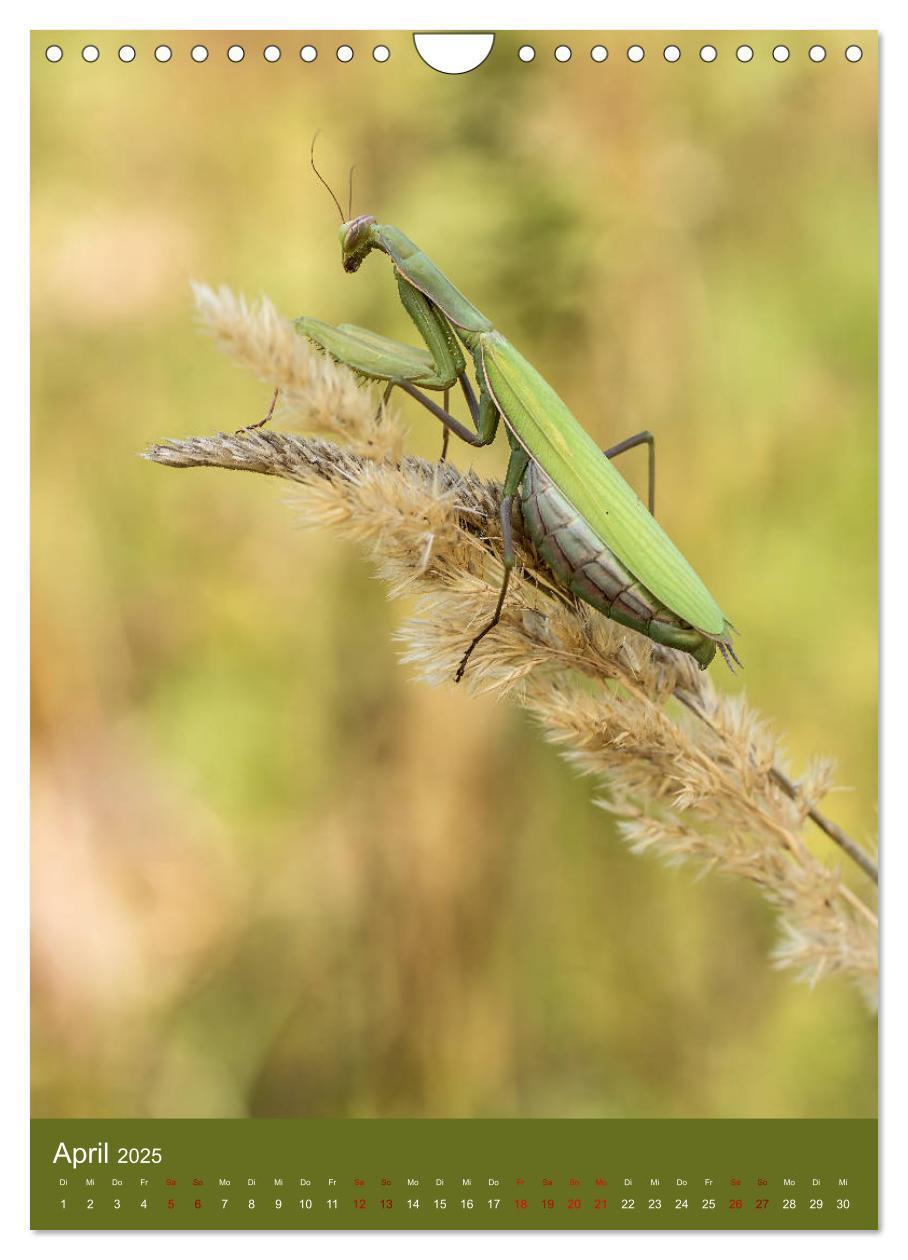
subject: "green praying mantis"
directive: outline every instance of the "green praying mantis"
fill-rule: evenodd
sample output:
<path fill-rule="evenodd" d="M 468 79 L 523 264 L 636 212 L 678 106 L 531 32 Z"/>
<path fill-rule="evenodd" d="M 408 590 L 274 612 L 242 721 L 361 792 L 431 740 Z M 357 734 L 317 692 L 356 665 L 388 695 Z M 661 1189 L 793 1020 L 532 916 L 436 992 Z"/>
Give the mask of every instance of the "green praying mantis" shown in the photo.
<path fill-rule="evenodd" d="M 510 446 L 500 512 L 503 546 L 503 576 L 493 616 L 467 646 L 454 678 L 460 682 L 475 647 L 499 624 L 515 559 L 512 510 L 518 496 L 527 533 L 560 584 L 598 611 L 656 642 L 687 652 L 705 669 L 719 650 L 730 669 L 737 659 L 730 639 L 734 628 L 695 571 L 654 517 L 655 458 L 653 436 L 646 430 L 602 452 L 544 378 L 403 232 L 368 215 L 347 216 L 312 161 L 313 170 L 332 195 L 343 222 L 339 232 L 343 270 L 354 274 L 374 249 L 386 254 L 392 262 L 401 301 L 426 347 L 417 349 L 356 325 L 333 326 L 306 316 L 294 321 L 296 329 L 323 351 L 367 380 L 386 383 L 384 402 L 395 387 L 414 398 L 445 426 L 445 448 L 449 431 L 474 448 L 491 444 L 502 420 Z M 612 464 L 613 457 L 643 443 L 649 446 L 649 502 L 647 508 Z M 449 390 L 460 385 L 474 427 L 471 429 L 448 412 Z M 444 406 L 435 403 L 427 391 L 444 393 Z M 476 391 L 467 375 L 467 355 L 472 362 Z"/>

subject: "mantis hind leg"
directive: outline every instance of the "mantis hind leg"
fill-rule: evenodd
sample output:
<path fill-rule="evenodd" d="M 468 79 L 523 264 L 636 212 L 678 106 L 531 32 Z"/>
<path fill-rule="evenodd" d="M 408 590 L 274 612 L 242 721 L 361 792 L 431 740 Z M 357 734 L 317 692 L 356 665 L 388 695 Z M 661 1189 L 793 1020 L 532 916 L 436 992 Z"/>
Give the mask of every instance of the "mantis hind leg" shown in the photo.
<path fill-rule="evenodd" d="M 648 509 L 651 515 L 655 515 L 655 440 L 653 434 L 648 431 L 642 431 L 603 451 L 606 458 L 611 459 L 618 455 L 646 442 L 649 446 L 648 465 Z"/>
<path fill-rule="evenodd" d="M 529 460 L 523 449 L 515 445 L 512 449 L 507 471 L 500 511 L 503 545 L 503 577 L 494 614 L 490 620 L 472 640 L 461 659 L 454 677 L 455 683 L 459 683 L 463 677 L 470 658 L 475 648 L 499 623 L 515 558 L 513 541 L 512 506 Z"/>

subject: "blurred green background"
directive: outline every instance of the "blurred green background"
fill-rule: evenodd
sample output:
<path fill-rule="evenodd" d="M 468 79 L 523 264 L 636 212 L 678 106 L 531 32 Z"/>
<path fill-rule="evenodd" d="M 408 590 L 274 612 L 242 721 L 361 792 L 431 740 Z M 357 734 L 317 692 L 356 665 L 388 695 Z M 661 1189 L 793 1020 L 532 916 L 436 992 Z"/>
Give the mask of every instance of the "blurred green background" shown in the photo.
<path fill-rule="evenodd" d="M 604 447 L 645 426 L 657 433 L 660 518 L 742 630 L 743 682 L 714 669 L 718 686 L 739 689 L 784 733 L 796 771 L 815 752 L 837 757 L 844 791 L 829 799 L 829 813 L 862 840 L 876 829 L 876 48 L 871 36 L 786 34 L 791 60 L 772 61 L 773 33 L 499 35 L 492 57 L 468 76 L 443 76 L 422 65 L 405 33 L 42 33 L 32 37 L 33 1091 L 37 1116 L 851 1116 L 876 1112 L 876 1027 L 847 981 L 807 988 L 769 966 L 774 917 L 753 889 L 629 855 L 581 782 L 515 708 L 415 684 L 391 643 L 401 616 L 354 547 L 296 527 L 288 487 L 256 478 L 162 470 L 135 457 L 153 439 L 239 426 L 263 415 L 269 391 L 222 359 L 193 327 L 189 278 L 270 296 L 284 313 L 353 321 L 411 340 L 386 261 L 375 256 L 354 279 L 340 271 L 335 209 L 307 168 L 310 136 L 321 127 L 320 162 L 338 188 L 357 163 L 355 209 L 402 227 L 534 362 Z M 413 405 L 410 449 L 435 458 L 440 434 Z M 501 476 L 506 456 L 499 445 L 455 458 Z M 639 488 L 646 461 L 630 455 L 621 466 Z M 757 55 L 745 66 L 733 54 L 745 38 Z M 42 50 L 55 39 L 66 55 L 52 66 Z M 636 66 L 623 53 L 637 40 L 648 55 Z M 841 54 L 856 39 L 865 55 L 853 66 Z M 719 49 L 712 66 L 696 57 L 702 42 Z M 660 56 L 666 42 L 683 49 L 676 66 Z M 807 59 L 814 41 L 830 49 L 823 64 Z M 559 42 L 575 49 L 567 65 L 552 59 Z M 525 41 L 538 49 L 531 65 L 515 56 Z M 384 66 L 370 56 L 377 41 L 392 51 Z M 261 57 L 268 42 L 284 50 L 276 65 Z M 126 41 L 138 50 L 132 65 L 116 59 Z M 88 41 L 102 52 L 94 65 L 79 56 Z M 611 51 L 603 65 L 588 56 L 599 41 Z"/>

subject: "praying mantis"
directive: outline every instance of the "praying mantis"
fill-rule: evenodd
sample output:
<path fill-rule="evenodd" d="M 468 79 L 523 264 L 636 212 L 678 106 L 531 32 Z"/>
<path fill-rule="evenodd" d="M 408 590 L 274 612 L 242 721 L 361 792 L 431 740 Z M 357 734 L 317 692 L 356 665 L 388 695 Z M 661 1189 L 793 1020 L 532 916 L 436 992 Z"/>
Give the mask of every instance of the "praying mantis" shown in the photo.
<path fill-rule="evenodd" d="M 294 320 L 296 329 L 324 352 L 368 381 L 385 382 L 384 402 L 396 387 L 416 400 L 445 426 L 445 450 L 449 431 L 474 448 L 490 444 L 502 421 L 511 447 L 500 508 L 504 573 L 493 615 L 467 646 L 454 677 L 459 683 L 475 648 L 499 624 L 515 559 L 512 512 L 518 497 L 525 529 L 559 583 L 601 613 L 658 643 L 689 653 L 704 670 L 719 651 L 730 668 L 738 660 L 731 642 L 733 627 L 699 576 L 654 518 L 654 436 L 645 430 L 602 452 L 540 373 L 403 232 L 368 215 L 346 216 L 327 184 L 342 219 L 339 236 L 343 271 L 354 274 L 374 249 L 390 257 L 402 303 L 426 347 L 418 349 L 352 324 L 334 326 L 306 316 Z M 614 456 L 644 443 L 650 448 L 648 509 L 613 465 Z M 448 411 L 449 390 L 459 385 L 472 421 L 472 430 Z M 430 396 L 430 391 L 444 394 L 443 407 Z M 467 373 L 468 357 L 472 364 L 476 390 Z"/>

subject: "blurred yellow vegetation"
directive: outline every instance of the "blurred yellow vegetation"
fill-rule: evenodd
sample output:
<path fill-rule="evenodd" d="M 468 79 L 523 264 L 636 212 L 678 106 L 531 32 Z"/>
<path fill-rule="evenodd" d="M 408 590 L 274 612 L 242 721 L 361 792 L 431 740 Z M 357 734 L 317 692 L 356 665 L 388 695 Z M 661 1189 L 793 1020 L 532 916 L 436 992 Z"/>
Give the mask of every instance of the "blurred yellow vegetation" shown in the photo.
<path fill-rule="evenodd" d="M 355 550 L 326 531 L 288 538 L 285 504 L 257 480 L 157 475 L 133 455 L 162 434 L 237 428 L 264 413 L 268 391 L 207 355 L 190 328 L 189 279 L 209 276 L 292 311 L 411 337 L 387 268 L 371 261 L 353 281 L 340 273 L 333 209 L 305 166 L 317 127 L 335 183 L 357 162 L 355 207 L 403 227 L 536 364 L 603 446 L 645 426 L 657 434 L 660 516 L 742 630 L 749 696 L 786 731 L 793 765 L 822 748 L 850 788 L 827 808 L 860 841 L 873 836 L 876 787 L 876 61 L 809 63 L 804 32 L 784 67 L 768 58 L 772 35 L 750 34 L 754 63 L 734 62 L 735 32 L 713 34 L 717 63 L 552 61 L 557 32 L 536 39 L 537 61 L 522 66 L 511 34 L 477 73 L 450 79 L 421 67 L 404 34 L 382 35 L 392 60 L 372 63 L 367 34 L 345 35 L 356 55 L 349 67 L 334 61 L 330 32 L 313 37 L 320 59 L 303 66 L 287 36 L 281 62 L 226 62 L 230 31 L 208 35 L 209 62 L 188 61 L 195 32 L 172 33 L 173 62 L 153 61 L 157 33 L 130 33 L 137 61 L 117 63 L 118 32 L 94 35 L 102 60 L 81 63 L 79 32 L 59 35 L 65 60 L 51 67 L 35 36 L 32 107 L 34 1106 L 40 1115 L 872 1115 L 876 1106 L 876 1032 L 859 997 L 843 979 L 809 990 L 766 968 L 773 914 L 747 888 L 689 879 L 631 855 L 527 720 L 492 700 L 412 686 L 394 659 L 397 614 Z M 440 434 L 413 408 L 407 451 L 435 459 Z M 499 446 L 473 459 L 480 475 L 501 476 Z"/>

